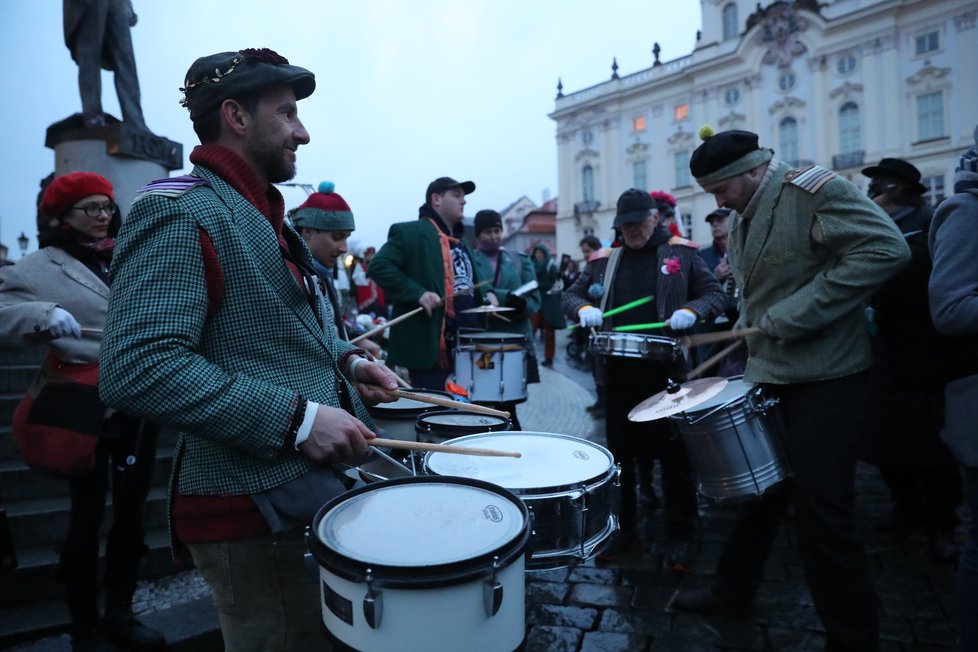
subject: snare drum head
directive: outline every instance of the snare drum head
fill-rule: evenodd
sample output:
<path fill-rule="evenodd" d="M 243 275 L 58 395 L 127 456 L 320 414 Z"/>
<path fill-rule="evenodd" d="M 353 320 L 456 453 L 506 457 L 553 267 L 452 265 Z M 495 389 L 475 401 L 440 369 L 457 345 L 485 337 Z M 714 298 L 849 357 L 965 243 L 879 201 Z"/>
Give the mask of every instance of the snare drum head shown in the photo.
<path fill-rule="evenodd" d="M 369 410 L 372 414 L 387 416 L 402 416 L 411 413 L 417 414 L 419 412 L 437 408 L 437 406 L 427 403 L 408 398 L 398 398 L 397 400 L 387 403 L 381 403 L 370 407 Z M 434 390 L 412 390 L 413 393 L 429 396 L 435 396 L 441 398 L 451 398 L 450 393 Z"/>
<path fill-rule="evenodd" d="M 457 411 L 438 411 L 419 416 L 419 421 L 428 426 L 436 428 L 446 428 L 483 429 L 487 431 L 503 429 L 506 424 L 506 420 L 498 417 L 474 413 Z"/>
<path fill-rule="evenodd" d="M 413 567 L 449 564 L 474 558 L 505 546 L 521 533 L 526 520 L 518 505 L 501 494 L 486 488 L 448 482 L 402 482 L 398 484 L 381 483 L 338 503 L 323 515 L 316 528 L 319 540 L 335 552 L 362 563 L 393 567 Z"/>
<path fill-rule="evenodd" d="M 705 411 L 711 411 L 717 407 L 729 404 L 743 398 L 749 391 L 756 386 L 752 383 L 746 382 L 740 377 L 728 379 L 727 385 L 717 394 L 703 402 L 696 405 L 694 409 L 687 410 L 687 414 L 693 414 Z"/>
<path fill-rule="evenodd" d="M 517 333 L 495 332 L 488 332 L 471 332 L 458 334 L 458 341 L 460 345 L 469 344 L 484 344 L 497 343 L 518 344 L 522 345 L 525 341 L 525 336 Z"/>
<path fill-rule="evenodd" d="M 445 445 L 455 445 L 521 453 L 521 458 L 503 457 L 487 457 L 431 452 L 426 455 L 425 467 L 436 475 L 465 477 L 486 481 L 514 491 L 569 486 L 587 481 L 606 473 L 613 464 L 613 458 L 607 449 L 586 440 L 566 435 L 538 432 L 510 431 L 506 432 L 477 434 L 446 441 Z"/>

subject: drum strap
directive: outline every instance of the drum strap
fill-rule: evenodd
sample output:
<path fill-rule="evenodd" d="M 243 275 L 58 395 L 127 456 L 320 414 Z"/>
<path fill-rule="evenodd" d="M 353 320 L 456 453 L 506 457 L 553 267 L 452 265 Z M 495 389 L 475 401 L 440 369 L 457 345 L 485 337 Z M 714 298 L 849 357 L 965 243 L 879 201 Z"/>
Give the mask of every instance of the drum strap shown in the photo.
<path fill-rule="evenodd" d="M 621 258 L 623 251 L 623 247 L 613 248 L 609 256 L 604 277 L 604 285 L 606 289 L 602 296 L 599 308 L 603 312 L 607 311 L 609 299 L 612 292 L 614 276 Z"/>

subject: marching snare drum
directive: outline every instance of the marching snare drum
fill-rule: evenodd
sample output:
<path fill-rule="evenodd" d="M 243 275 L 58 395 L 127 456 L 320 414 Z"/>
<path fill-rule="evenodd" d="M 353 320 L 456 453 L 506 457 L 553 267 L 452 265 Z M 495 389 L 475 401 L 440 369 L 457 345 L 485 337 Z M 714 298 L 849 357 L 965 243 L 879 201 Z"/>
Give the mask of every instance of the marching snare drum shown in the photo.
<path fill-rule="evenodd" d="M 523 457 L 481 457 L 432 452 L 426 453 L 424 467 L 427 472 L 440 476 L 458 476 L 490 482 L 510 490 L 526 503 L 531 513 L 533 533 L 527 569 L 533 571 L 560 568 L 588 559 L 598 552 L 618 526 L 616 510 L 620 498 L 619 469 L 608 450 L 591 442 L 567 435 L 538 432 L 512 431 L 465 436 L 444 442 L 448 445 L 468 446 L 520 452 Z"/>
<path fill-rule="evenodd" d="M 736 378 L 730 380 L 723 390 L 692 410 L 667 417 L 673 420 L 688 451 L 691 463 L 697 477 L 698 489 L 703 495 L 718 500 L 744 498 L 761 494 L 789 475 L 787 462 L 778 437 L 778 425 L 775 413 L 776 399 L 765 399 L 761 388 Z"/>
<path fill-rule="evenodd" d="M 385 437 L 406 441 L 416 441 L 415 427 L 417 416 L 442 407 L 407 398 L 400 398 L 395 401 L 387 403 L 380 403 L 368 408 L 378 428 L 383 431 Z M 414 393 L 439 397 L 454 399 L 453 395 L 447 392 L 434 390 L 412 390 Z"/>
<path fill-rule="evenodd" d="M 317 513 L 307 539 L 311 554 L 319 564 L 323 621 L 330 633 L 342 642 L 363 652 L 411 649 L 437 652 L 458 650 L 495 652 L 516 650 L 525 636 L 525 552 L 530 534 L 527 508 L 514 494 L 476 479 L 418 477 L 376 483 L 344 494 L 326 503 Z"/>
<path fill-rule="evenodd" d="M 590 336 L 590 350 L 599 355 L 671 362 L 680 358 L 682 354 L 676 340 L 668 337 L 631 333 L 598 332 Z"/>
<path fill-rule="evenodd" d="M 497 332 L 481 332 L 477 333 L 459 333 L 455 356 L 455 381 L 468 391 L 470 401 L 494 403 L 524 401 L 527 397 L 525 346 L 525 336 L 520 334 Z"/>
<path fill-rule="evenodd" d="M 446 440 L 468 435 L 488 432 L 507 431 L 511 429 L 511 422 L 504 418 L 459 410 L 449 409 L 428 412 L 419 416 L 416 422 L 417 441 L 428 443 L 441 443 Z"/>

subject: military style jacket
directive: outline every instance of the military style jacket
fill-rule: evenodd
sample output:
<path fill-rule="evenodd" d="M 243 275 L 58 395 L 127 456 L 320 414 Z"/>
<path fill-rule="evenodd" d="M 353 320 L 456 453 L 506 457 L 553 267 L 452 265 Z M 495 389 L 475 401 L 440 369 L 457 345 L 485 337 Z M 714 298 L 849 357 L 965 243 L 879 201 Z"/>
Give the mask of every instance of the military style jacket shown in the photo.
<path fill-rule="evenodd" d="M 783 384 L 816 381 L 846 376 L 869 367 L 872 361 L 864 313 L 864 301 L 911 258 L 903 235 L 888 216 L 852 184 L 820 166 L 794 170 L 784 163 L 772 161 L 768 177 L 750 202 L 756 207 L 750 220 L 735 212 L 731 213 L 727 255 L 741 293 L 742 305 L 739 326 L 748 327 L 762 325 L 777 336 L 758 334 L 747 337 L 749 357 L 744 377 L 747 381 Z"/>
<path fill-rule="evenodd" d="M 301 398 L 340 408 L 339 383 L 345 384 L 358 418 L 373 428 L 373 423 L 358 396 L 337 369 L 338 359 L 352 347 L 336 337 L 328 301 L 318 317 L 314 306 L 285 263 L 274 228 L 267 218 L 226 182 L 206 168 L 197 165 L 192 174 L 207 182 L 178 193 L 150 192 L 136 199 L 119 235 L 112 264 L 113 285 L 101 351 L 100 395 L 107 404 L 181 431 L 176 450 L 179 489 L 182 494 L 235 495 L 260 493 L 300 477 L 315 466 L 287 440 Z M 223 273 L 220 304 L 213 304 L 202 254 L 201 238 L 209 239 Z M 309 258 L 302 240 L 286 223 L 285 234 Z"/>

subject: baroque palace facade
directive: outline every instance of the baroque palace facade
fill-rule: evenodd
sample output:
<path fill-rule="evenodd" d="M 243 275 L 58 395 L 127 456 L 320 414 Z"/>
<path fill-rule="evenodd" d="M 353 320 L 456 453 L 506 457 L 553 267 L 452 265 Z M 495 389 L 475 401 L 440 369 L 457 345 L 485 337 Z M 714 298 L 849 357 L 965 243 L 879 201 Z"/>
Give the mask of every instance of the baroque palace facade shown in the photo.
<path fill-rule="evenodd" d="M 620 77 L 615 62 L 611 80 L 565 95 L 560 85 L 551 118 L 557 123 L 559 204 L 557 219 L 557 251 L 576 252 L 579 239 L 591 233 L 608 242 L 617 198 L 627 187 L 668 191 L 677 197 L 687 234 L 700 243 L 710 242 L 710 231 L 703 217 L 717 206 L 690 177 L 688 163 L 702 124 L 710 124 L 715 130 L 744 129 L 759 133 L 761 146 L 774 149 L 776 157 L 798 166 L 814 163 L 830 168 L 864 188 L 868 181 L 859 171 L 887 156 L 908 159 L 921 170 L 933 204 L 952 192 L 952 173 L 960 154 L 973 144 L 972 133 L 978 120 L 978 4 L 971 0 L 804 0 L 758 3 L 754 0 L 701 0 L 702 27 L 691 55 L 660 63 L 657 43 L 652 67 Z"/>

